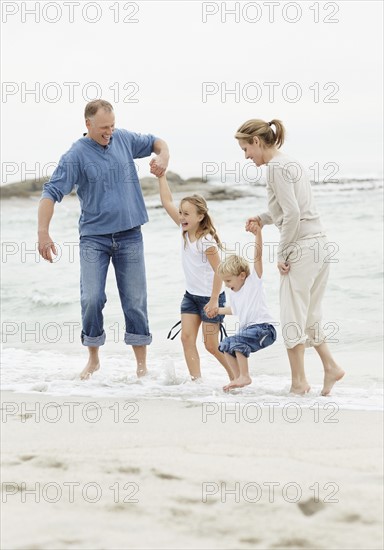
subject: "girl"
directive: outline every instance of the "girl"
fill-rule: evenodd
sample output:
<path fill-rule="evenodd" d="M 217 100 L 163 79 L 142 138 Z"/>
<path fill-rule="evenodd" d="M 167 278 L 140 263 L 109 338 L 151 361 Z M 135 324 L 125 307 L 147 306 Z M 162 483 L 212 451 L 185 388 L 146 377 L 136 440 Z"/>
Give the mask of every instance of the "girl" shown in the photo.
<path fill-rule="evenodd" d="M 231 381 L 234 376 L 223 355 L 218 349 L 218 338 L 220 331 L 220 325 L 224 316 L 220 315 L 210 318 L 205 314 L 204 307 L 210 308 L 224 307 L 225 299 L 225 293 L 221 292 L 222 280 L 215 272 L 221 260 L 217 249 L 221 248 L 221 243 L 208 212 L 208 208 L 205 199 L 198 195 L 187 196 L 181 200 L 179 209 L 176 207 L 165 175 L 159 178 L 159 182 L 161 203 L 170 217 L 182 230 L 182 263 L 186 281 L 186 290 L 181 305 L 181 337 L 184 353 L 191 379 L 195 380 L 201 378 L 200 361 L 196 343 L 200 325 L 202 325 L 204 343 L 206 348 L 223 365 Z"/>
<path fill-rule="evenodd" d="M 325 396 L 329 394 L 334 384 L 344 376 L 344 372 L 335 361 L 325 341 L 325 335 L 321 323 L 323 298 L 326 287 L 330 266 L 327 262 L 327 239 L 322 227 L 319 215 L 316 209 L 309 179 L 302 165 L 290 157 L 280 152 L 280 147 L 284 144 L 285 129 L 281 121 L 276 119 L 269 122 L 258 119 L 251 119 L 240 126 L 235 136 L 247 159 L 251 159 L 257 166 L 267 165 L 268 211 L 248 220 L 246 228 L 248 230 L 252 221 L 258 221 L 260 225 L 275 224 L 280 231 L 280 240 L 277 253 L 277 265 L 280 275 L 280 311 L 282 330 L 291 370 L 292 378 L 291 392 L 298 394 L 307 393 L 310 389 L 304 370 L 304 348 L 312 345 L 322 360 L 324 371 L 324 382 L 321 394 Z"/>

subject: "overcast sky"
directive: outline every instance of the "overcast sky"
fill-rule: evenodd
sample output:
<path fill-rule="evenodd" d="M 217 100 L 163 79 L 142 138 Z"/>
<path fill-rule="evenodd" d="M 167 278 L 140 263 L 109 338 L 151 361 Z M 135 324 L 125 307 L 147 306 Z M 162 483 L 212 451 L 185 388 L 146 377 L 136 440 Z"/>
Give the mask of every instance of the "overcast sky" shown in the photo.
<path fill-rule="evenodd" d="M 84 131 L 83 110 L 87 101 L 99 95 L 115 104 L 116 126 L 143 133 L 149 132 L 166 139 L 171 151 L 170 169 L 186 178 L 211 172 L 225 179 L 225 170 L 242 172 L 245 163 L 242 153 L 233 135 L 242 122 L 250 118 L 280 118 L 285 123 L 288 134 L 284 150 L 309 167 L 317 165 L 323 177 L 335 170 L 338 175 L 382 175 L 382 2 L 362 1 L 315 2 L 200 2 L 196 1 L 116 2 L 10 2 L 2 1 L 2 183 L 8 183 L 32 176 L 26 171 L 52 172 L 53 165 Z M 139 162 L 139 176 L 148 175 L 148 159 Z"/>

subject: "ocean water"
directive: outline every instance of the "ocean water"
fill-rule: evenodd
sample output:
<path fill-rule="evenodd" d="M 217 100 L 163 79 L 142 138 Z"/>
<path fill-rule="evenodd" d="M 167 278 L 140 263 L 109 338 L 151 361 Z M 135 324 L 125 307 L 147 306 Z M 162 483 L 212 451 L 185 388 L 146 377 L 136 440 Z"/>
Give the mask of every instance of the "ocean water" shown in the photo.
<path fill-rule="evenodd" d="M 151 398 L 181 399 L 193 402 L 214 401 L 267 402 L 275 399 L 281 407 L 294 399 L 287 395 L 290 381 L 289 366 L 281 335 L 273 346 L 251 356 L 250 367 L 253 385 L 227 395 L 221 390 L 227 379 L 223 369 L 204 349 L 203 342 L 199 340 L 203 380 L 197 383 L 189 382 L 179 337 L 167 341 L 168 330 L 179 318 L 179 305 L 185 288 L 180 258 L 179 231 L 160 206 L 157 195 L 146 198 L 150 222 L 143 227 L 146 259 L 149 317 L 153 341 L 148 350 L 149 375 L 144 379 L 136 380 L 132 350 L 124 344 L 124 322 L 111 264 L 107 281 L 107 302 L 104 313 L 107 342 L 101 351 L 102 367 L 89 381 L 80 381 L 78 375 L 86 363 L 87 351 L 80 343 L 81 320 L 79 299 L 78 222 L 79 209 L 77 197 L 67 197 L 56 207 L 50 234 L 57 244 L 59 253 L 53 265 L 45 262 L 38 255 L 36 245 L 36 225 L 38 198 L 3 200 L 2 205 L 2 356 L 1 381 L 3 389 L 18 392 L 44 392 L 50 395 L 115 396 L 131 400 Z M 383 283 L 382 180 L 356 181 L 352 179 L 340 184 L 314 186 L 316 201 L 328 239 L 327 251 L 331 272 L 324 303 L 323 325 L 332 352 L 347 374 L 328 398 L 319 398 L 322 381 L 321 363 L 313 350 L 308 350 L 306 357 L 307 374 L 312 388 L 307 397 L 297 398 L 302 406 L 311 406 L 316 402 L 327 403 L 331 401 L 344 408 L 382 409 L 382 323 Z M 248 196 L 232 201 L 210 201 L 209 209 L 225 247 L 252 259 L 251 236 L 243 230 L 246 217 L 265 211 L 267 190 L 262 186 L 238 185 Z M 275 318 L 279 320 L 278 293 L 279 279 L 274 251 L 280 235 L 274 225 L 263 228 L 264 252 L 264 277 L 269 306 Z M 226 328 L 229 333 L 236 329 L 236 318 L 226 317 Z"/>

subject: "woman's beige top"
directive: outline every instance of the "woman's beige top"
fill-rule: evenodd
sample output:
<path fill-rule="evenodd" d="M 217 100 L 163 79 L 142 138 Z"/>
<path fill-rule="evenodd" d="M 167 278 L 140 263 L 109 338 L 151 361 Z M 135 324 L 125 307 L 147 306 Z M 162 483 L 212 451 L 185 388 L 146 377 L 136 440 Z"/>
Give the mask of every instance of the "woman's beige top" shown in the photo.
<path fill-rule="evenodd" d="M 294 159 L 279 152 L 267 165 L 267 178 L 268 212 L 261 214 L 260 217 L 263 224 L 275 224 L 280 231 L 280 238 L 277 262 L 285 262 L 291 254 L 297 249 L 296 241 L 303 238 L 316 237 L 324 234 L 320 219 L 315 207 L 313 195 L 309 178 L 302 165 Z"/>

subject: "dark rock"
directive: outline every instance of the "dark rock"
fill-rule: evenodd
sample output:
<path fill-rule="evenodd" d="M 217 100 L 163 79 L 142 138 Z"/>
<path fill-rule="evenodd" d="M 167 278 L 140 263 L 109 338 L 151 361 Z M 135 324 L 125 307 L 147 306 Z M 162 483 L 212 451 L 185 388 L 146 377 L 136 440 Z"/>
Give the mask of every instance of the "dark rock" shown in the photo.
<path fill-rule="evenodd" d="M 245 193 L 232 187 L 217 187 L 205 182 L 200 177 L 194 177 L 184 180 L 177 174 L 171 171 L 167 173 L 167 178 L 171 192 L 177 195 L 176 200 L 180 199 L 182 195 L 197 193 L 202 195 L 208 200 L 233 200 L 245 196 Z M 44 183 L 48 181 L 48 177 L 28 180 L 5 185 L 0 187 L 0 198 L 5 199 L 13 197 L 21 197 L 40 196 Z M 140 183 L 144 196 L 159 194 L 159 187 L 157 178 L 149 176 L 140 179 Z"/>

